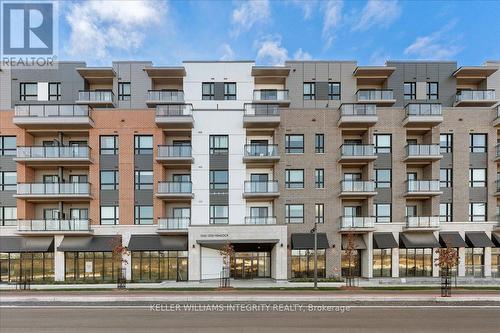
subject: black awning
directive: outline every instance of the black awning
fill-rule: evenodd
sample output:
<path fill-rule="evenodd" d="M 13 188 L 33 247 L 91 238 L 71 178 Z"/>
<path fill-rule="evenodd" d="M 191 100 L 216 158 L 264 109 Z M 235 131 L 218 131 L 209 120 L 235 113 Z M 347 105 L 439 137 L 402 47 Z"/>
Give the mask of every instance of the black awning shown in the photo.
<path fill-rule="evenodd" d="M 493 243 L 494 243 L 496 247 L 500 247 L 500 234 L 498 233 L 492 233 L 492 237 Z"/>
<path fill-rule="evenodd" d="M 98 236 L 74 237 L 65 236 L 61 244 L 58 248 L 58 251 L 71 252 L 112 252 L 114 247 L 117 245 L 117 236 L 103 236 Z"/>
<path fill-rule="evenodd" d="M 482 231 L 479 231 L 475 232 L 466 232 L 465 234 L 465 238 L 467 246 L 473 248 L 475 248 L 494 247 L 494 244 L 486 234 L 486 233 Z"/>
<path fill-rule="evenodd" d="M 314 249 L 314 234 L 310 233 L 293 233 L 291 236 L 291 248 L 296 250 L 301 249 Z M 328 241 L 326 233 L 317 233 L 317 249 L 325 249 L 329 247 Z"/>
<path fill-rule="evenodd" d="M 363 250 L 367 249 L 367 247 L 363 239 L 362 235 L 356 234 L 355 234 L 353 238 L 353 246 L 355 250 Z M 343 250 L 348 248 L 348 236 L 346 235 L 342 235 L 342 241 L 341 245 Z"/>
<path fill-rule="evenodd" d="M 188 247 L 188 241 L 187 236 L 175 235 L 170 236 L 150 235 L 132 235 L 129 242 L 128 247 L 129 251 L 187 251 Z"/>
<path fill-rule="evenodd" d="M 441 245 L 441 247 L 445 248 L 449 246 L 449 247 L 453 248 L 466 247 L 467 245 L 463 238 L 460 236 L 459 232 L 440 232 L 439 235 L 439 241 Z"/>
<path fill-rule="evenodd" d="M 8 236 L 2 236 L 0 239 L 0 252 L 48 252 L 54 250 L 54 241 L 53 237 L 30 237 Z"/>
<path fill-rule="evenodd" d="M 433 233 L 430 232 L 426 233 L 400 233 L 400 248 L 438 248 L 441 246 L 433 234 Z"/>
<path fill-rule="evenodd" d="M 373 236 L 373 245 L 374 249 L 380 249 L 397 248 L 398 244 L 394 237 L 394 235 L 390 232 L 381 232 L 379 233 L 374 233 Z"/>

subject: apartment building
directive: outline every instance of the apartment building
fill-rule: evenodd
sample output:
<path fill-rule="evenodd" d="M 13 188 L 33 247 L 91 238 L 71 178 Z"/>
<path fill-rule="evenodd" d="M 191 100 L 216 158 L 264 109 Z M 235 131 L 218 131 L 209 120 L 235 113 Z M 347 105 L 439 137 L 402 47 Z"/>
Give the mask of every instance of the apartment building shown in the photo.
<path fill-rule="evenodd" d="M 179 281 L 202 281 L 220 278 L 225 264 L 219 249 L 230 243 L 233 247 L 229 276 L 240 279 L 268 278 L 278 281 L 313 277 L 315 237 L 311 230 L 317 227 L 318 273 L 321 278 L 340 278 L 350 272 L 362 278 L 386 280 L 439 277 L 439 269 L 434 264 L 437 248 L 449 246 L 457 250 L 460 259 L 455 274 L 461 279 L 489 280 L 500 277 L 499 171 L 500 153 L 497 144 L 500 108 L 496 91 L 500 90 L 500 61 L 491 61 L 479 66 L 458 67 L 456 62 L 414 61 L 388 61 L 385 66 L 358 66 L 355 61 L 289 61 L 283 66 L 256 66 L 253 61 L 187 61 L 177 67 L 160 67 L 146 61 L 113 62 L 112 67 L 89 67 L 83 62 L 60 62 L 57 70 L 1 69 L 0 74 L 0 282 L 13 282 L 26 277 L 34 281 L 113 281 L 121 273 L 134 282 Z M 349 242 L 355 246 L 354 257 L 348 260 L 345 250 Z M 125 245 L 127 252 L 116 251 Z"/>

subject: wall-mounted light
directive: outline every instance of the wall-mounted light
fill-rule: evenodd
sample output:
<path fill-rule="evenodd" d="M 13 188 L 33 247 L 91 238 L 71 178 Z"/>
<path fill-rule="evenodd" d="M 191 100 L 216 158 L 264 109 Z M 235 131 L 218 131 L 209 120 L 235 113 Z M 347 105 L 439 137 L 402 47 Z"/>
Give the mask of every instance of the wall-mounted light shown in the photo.
<path fill-rule="evenodd" d="M 283 243 L 282 244 L 281 242 L 280 247 L 283 247 Z"/>
<path fill-rule="evenodd" d="M 192 248 L 195 249 L 196 247 L 195 243 L 194 245 L 193 243 Z"/>

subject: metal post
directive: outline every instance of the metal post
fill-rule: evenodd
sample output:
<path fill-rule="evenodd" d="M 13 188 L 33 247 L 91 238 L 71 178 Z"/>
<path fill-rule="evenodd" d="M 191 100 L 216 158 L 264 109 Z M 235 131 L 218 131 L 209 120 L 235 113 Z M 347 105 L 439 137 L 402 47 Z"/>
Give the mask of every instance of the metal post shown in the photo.
<path fill-rule="evenodd" d="M 315 222 L 314 231 L 314 289 L 318 289 L 317 282 L 318 278 L 317 265 L 317 225 Z"/>

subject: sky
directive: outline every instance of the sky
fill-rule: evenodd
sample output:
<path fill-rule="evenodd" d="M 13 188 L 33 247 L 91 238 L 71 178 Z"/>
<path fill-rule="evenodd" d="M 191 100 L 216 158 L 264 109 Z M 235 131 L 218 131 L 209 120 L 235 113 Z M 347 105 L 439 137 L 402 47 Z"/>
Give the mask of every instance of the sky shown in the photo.
<path fill-rule="evenodd" d="M 254 60 L 261 65 L 281 65 L 287 60 L 357 60 L 359 65 L 382 65 L 388 60 L 456 60 L 459 65 L 481 65 L 487 60 L 500 60 L 500 1 L 443 1 L 341 0 L 239 1 L 189 1 L 131 0 L 125 1 L 92 0 L 88 1 L 59 1 L 59 58 L 63 60 L 84 60 L 91 66 L 110 66 L 112 61 L 125 60 L 151 60 L 157 66 L 179 65 L 186 60 Z"/>

